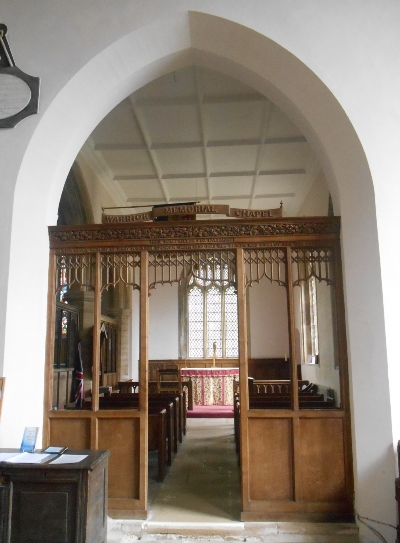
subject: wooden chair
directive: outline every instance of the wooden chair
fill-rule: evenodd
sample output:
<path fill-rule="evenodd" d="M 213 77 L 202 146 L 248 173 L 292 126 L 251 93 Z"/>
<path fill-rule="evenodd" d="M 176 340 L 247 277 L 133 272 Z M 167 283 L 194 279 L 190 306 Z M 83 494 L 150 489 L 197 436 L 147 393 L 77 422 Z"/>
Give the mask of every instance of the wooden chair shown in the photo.
<path fill-rule="evenodd" d="M 182 390 L 181 374 L 180 370 L 177 366 L 176 368 L 158 369 L 157 392 L 181 392 Z"/>
<path fill-rule="evenodd" d="M 190 378 L 187 380 L 182 381 L 181 372 L 180 367 L 177 366 L 164 369 L 158 369 L 157 393 L 177 393 L 181 394 L 185 387 L 187 390 L 187 405 L 189 410 L 193 410 L 193 384 Z"/>

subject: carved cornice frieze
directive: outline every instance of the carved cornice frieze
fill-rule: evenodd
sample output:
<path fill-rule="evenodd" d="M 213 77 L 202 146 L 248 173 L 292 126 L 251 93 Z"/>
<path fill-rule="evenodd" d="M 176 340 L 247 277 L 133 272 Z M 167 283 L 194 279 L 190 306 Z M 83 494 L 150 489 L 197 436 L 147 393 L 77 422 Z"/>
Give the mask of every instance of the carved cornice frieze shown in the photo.
<path fill-rule="evenodd" d="M 50 244 L 57 246 L 61 243 L 85 243 L 98 244 L 104 242 L 143 241 L 151 245 L 161 245 L 194 244 L 198 249 L 200 244 L 223 244 L 232 243 L 234 238 L 272 236 L 276 237 L 321 235 L 338 234 L 340 230 L 340 220 L 325 219 L 313 220 L 296 220 L 282 219 L 277 221 L 259 222 L 243 222 L 239 223 L 231 221 L 215 224 L 208 224 L 204 221 L 186 225 L 151 225 L 146 224 L 115 228 L 114 226 L 104 225 L 97 227 L 49 227 Z M 137 246 L 135 250 L 141 250 Z"/>
<path fill-rule="evenodd" d="M 241 248 L 246 249 L 263 249 L 283 247 L 318 247 L 331 246 L 333 242 L 327 242 L 327 240 L 314 240 L 310 241 L 266 241 L 252 242 L 206 243 L 166 244 L 123 246 L 104 246 L 100 245 L 93 249 L 89 249 L 85 247 L 68 247 L 58 248 L 54 251 L 56 255 L 78 254 L 86 254 L 90 252 L 111 253 L 118 253 L 122 254 L 133 253 L 137 253 L 144 250 L 150 252 L 192 251 L 205 250 L 217 250 Z"/>

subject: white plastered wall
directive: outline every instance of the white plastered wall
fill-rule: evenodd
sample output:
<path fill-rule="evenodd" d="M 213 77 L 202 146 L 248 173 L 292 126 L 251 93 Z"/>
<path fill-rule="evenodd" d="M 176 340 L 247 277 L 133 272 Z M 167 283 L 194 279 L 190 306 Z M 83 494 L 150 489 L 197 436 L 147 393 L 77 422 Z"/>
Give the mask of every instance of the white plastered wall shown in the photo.
<path fill-rule="evenodd" d="M 324 170 L 337 214 L 341 214 L 352 406 L 356 504 L 359 514 L 395 525 L 393 486 L 395 471 L 393 441 L 400 436 L 398 354 L 398 330 L 400 304 L 392 242 L 398 212 L 400 167 L 397 158 L 400 139 L 400 78 L 397 65 L 399 4 L 390 0 L 344 3 L 305 0 L 301 3 L 253 0 L 251 9 L 242 1 L 177 0 L 159 1 L 121 0 L 116 11 L 114 3 L 53 0 L 51 4 L 44 0 L 28 3 L 17 0 L 1 7 L 17 66 L 42 80 L 40 114 L 25 120 L 14 129 L 0 131 L 1 197 L 0 340 L 2 373 L 7 378 L 0 432 L 1 445 L 18 446 L 23 426 L 42 424 L 43 375 L 45 344 L 48 243 L 47 224 L 55 224 L 58 203 L 65 178 L 77 153 L 97 123 L 124 97 L 155 77 L 194 61 L 238 78 L 269 96 L 297 123 L 313 147 Z M 389 540 L 394 537 L 392 528 L 379 527 Z M 23 326 L 23 319 L 30 305 L 35 311 Z M 366 531 L 362 531 L 365 542 L 377 540 Z M 379 402 L 370 401 L 372 389 Z M 187 9 L 203 13 L 187 13 Z"/>
<path fill-rule="evenodd" d="M 264 278 L 258 283 L 254 283 L 248 290 L 249 338 L 250 342 L 249 357 L 254 358 L 288 358 L 290 353 L 289 344 L 288 316 L 287 311 L 287 293 L 286 288 Z"/>
<path fill-rule="evenodd" d="M 179 333 L 178 300 L 178 283 L 158 285 L 151 291 L 151 295 L 149 299 L 149 359 L 175 359 L 179 357 L 178 347 Z"/>

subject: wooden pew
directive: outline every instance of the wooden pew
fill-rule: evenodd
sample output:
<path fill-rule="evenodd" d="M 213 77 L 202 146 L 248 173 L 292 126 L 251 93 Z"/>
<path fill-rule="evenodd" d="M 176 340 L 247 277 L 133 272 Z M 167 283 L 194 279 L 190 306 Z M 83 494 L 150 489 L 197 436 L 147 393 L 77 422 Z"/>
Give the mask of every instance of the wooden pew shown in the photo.
<path fill-rule="evenodd" d="M 149 394 L 149 398 L 155 399 L 156 397 L 165 398 L 179 398 L 179 434 L 178 439 L 179 437 L 179 442 L 182 442 L 183 436 L 186 435 L 187 428 L 186 397 L 186 391 L 183 389 L 181 393 L 177 394 L 178 393 L 170 393 L 162 392 L 158 395 L 159 394 Z"/>
<path fill-rule="evenodd" d="M 149 400 L 149 409 L 166 409 L 166 426 L 167 448 L 167 461 L 168 465 L 172 464 L 173 453 L 177 452 L 176 430 L 177 424 L 176 420 L 177 416 L 177 412 L 176 403 L 174 406 L 174 401 L 165 398 L 161 401 L 153 401 Z M 127 394 L 114 394 L 103 398 L 99 398 L 99 405 L 100 409 L 138 409 L 139 405 L 139 399 L 138 394 Z"/>
<path fill-rule="evenodd" d="M 186 408 L 185 392 L 180 393 L 174 393 L 150 394 L 148 395 L 149 401 L 157 401 L 161 402 L 166 401 L 174 402 L 174 417 L 176 422 L 174 429 L 174 441 L 175 439 L 174 448 L 175 452 L 177 452 L 178 442 L 181 443 L 184 435 L 186 435 Z M 117 396 L 121 402 L 124 398 L 128 400 L 131 399 L 138 399 L 139 397 L 138 393 L 124 393 L 120 392 L 119 394 L 113 394 L 112 397 Z"/>
<path fill-rule="evenodd" d="M 291 388 L 291 380 L 253 380 L 252 383 L 249 383 L 249 389 L 251 394 L 290 394 Z M 299 392 L 306 391 L 308 392 L 317 390 L 317 385 L 310 384 L 308 380 L 299 380 L 298 383 Z"/>
<path fill-rule="evenodd" d="M 237 454 L 240 454 L 240 404 L 239 393 L 235 391 L 234 396 L 234 432 L 236 451 Z"/>
<path fill-rule="evenodd" d="M 186 435 L 186 399 L 187 397 L 185 388 L 188 383 L 182 383 L 182 387 L 183 389 L 181 393 L 163 391 L 162 393 L 166 396 L 169 395 L 176 395 L 183 399 L 180 402 L 180 409 L 181 419 L 179 429 L 179 437 L 178 435 L 179 442 L 182 442 L 183 435 Z M 118 381 L 119 394 L 125 394 L 138 393 L 139 389 L 139 382 L 135 381 Z M 153 396 L 158 394 L 157 389 L 156 383 L 152 383 L 155 386 L 149 387 L 149 397 Z"/>
<path fill-rule="evenodd" d="M 167 465 L 171 465 L 172 450 L 171 439 L 172 434 L 168 428 L 168 413 L 166 408 L 161 408 L 157 405 L 155 406 L 149 405 L 148 422 L 148 447 L 150 451 L 158 450 L 158 478 L 161 482 L 165 478 Z M 138 409 L 138 401 L 125 401 L 117 403 L 108 397 L 106 398 L 99 398 L 101 409 Z M 91 409 L 91 400 L 86 400 L 84 407 L 86 409 Z"/>
<path fill-rule="evenodd" d="M 292 409 L 291 396 L 286 394 L 276 394 L 253 394 L 249 396 L 249 409 Z M 318 394 L 312 393 L 310 394 L 303 394 L 299 395 L 299 405 L 300 409 L 330 409 L 335 408 L 335 402 L 333 398 L 327 398 L 325 401 L 323 394 Z M 240 456 L 240 396 L 238 392 L 234 392 L 234 431 L 236 451 L 239 465 L 241 461 Z M 400 477 L 398 480 L 398 498 L 400 502 Z M 400 538 L 395 542 L 400 543 Z M 400 523 L 399 525 L 399 536 L 400 534 Z M 400 515 L 400 505 L 399 507 L 399 517 Z"/>
<path fill-rule="evenodd" d="M 291 399 L 290 395 L 282 394 L 257 394 L 249 396 L 249 405 L 250 409 L 277 409 L 291 409 Z M 325 401 L 323 394 L 301 394 L 299 397 L 299 405 L 300 409 L 312 408 L 313 409 L 319 409 L 334 408 L 335 404 L 334 399 L 329 398 Z"/>
<path fill-rule="evenodd" d="M 160 482 L 164 480 L 167 470 L 167 441 L 166 437 L 167 433 L 167 413 L 166 409 L 151 408 L 149 410 L 148 421 L 149 419 L 148 428 L 148 447 L 149 451 L 158 450 L 158 479 Z"/>

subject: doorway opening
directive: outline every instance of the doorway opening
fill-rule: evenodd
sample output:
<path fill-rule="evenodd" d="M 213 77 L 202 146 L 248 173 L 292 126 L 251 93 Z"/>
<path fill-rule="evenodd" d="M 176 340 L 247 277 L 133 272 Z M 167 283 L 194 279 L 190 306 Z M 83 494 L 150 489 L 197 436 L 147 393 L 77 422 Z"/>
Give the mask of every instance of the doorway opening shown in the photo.
<path fill-rule="evenodd" d="M 158 451 L 149 451 L 149 522 L 220 522 L 239 521 L 241 499 L 239 459 L 235 442 L 234 421 L 234 386 L 239 384 L 238 335 L 235 262 L 234 253 L 227 251 L 205 251 L 201 252 L 149 256 L 149 282 L 153 287 L 149 300 L 149 392 L 158 385 L 159 392 L 184 391 L 187 405 L 186 431 L 178 445 L 165 477 L 161 482 L 158 470 Z M 157 275 L 157 266 L 164 270 Z"/>

